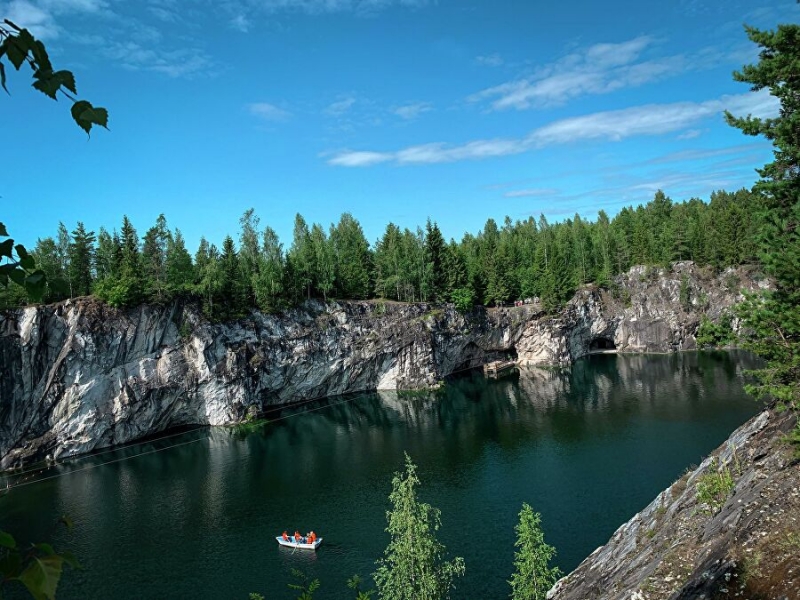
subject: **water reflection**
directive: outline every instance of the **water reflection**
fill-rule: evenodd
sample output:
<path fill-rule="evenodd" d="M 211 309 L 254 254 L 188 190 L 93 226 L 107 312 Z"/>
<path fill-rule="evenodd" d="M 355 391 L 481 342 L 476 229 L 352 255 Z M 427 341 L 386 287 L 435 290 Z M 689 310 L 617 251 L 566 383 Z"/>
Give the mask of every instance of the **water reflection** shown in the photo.
<path fill-rule="evenodd" d="M 504 597 L 514 547 L 488 548 L 476 541 L 501 532 L 510 537 L 521 501 L 531 502 L 543 515 L 548 537 L 559 549 L 559 565 L 569 570 L 686 467 L 711 449 L 758 408 L 742 391 L 742 370 L 756 367 L 752 358 L 741 353 L 691 353 L 667 356 L 593 356 L 561 371 L 527 368 L 500 380 L 487 380 L 477 372 L 450 381 L 443 390 L 426 393 L 383 392 L 310 403 L 274 412 L 270 423 L 247 435 L 225 428 L 194 431 L 58 466 L 47 474 L 64 476 L 15 490 L 0 499 L 0 526 L 27 540 L 51 539 L 76 551 L 88 569 L 65 579 L 64 597 L 160 598 L 168 579 L 172 596 L 201 598 L 246 597 L 249 591 L 269 591 L 268 598 L 291 597 L 282 586 L 293 566 L 322 578 L 327 598 L 348 597 L 343 580 L 354 573 L 369 574 L 385 544 L 384 517 L 391 476 L 407 450 L 420 466 L 426 500 L 443 509 L 443 540 L 467 559 L 467 575 L 460 588 L 464 597 Z M 295 553 L 276 547 L 272 535 L 297 528 L 315 527 L 326 538 L 320 554 Z M 51 524 L 65 512 L 77 523 L 73 534 L 52 533 Z"/>

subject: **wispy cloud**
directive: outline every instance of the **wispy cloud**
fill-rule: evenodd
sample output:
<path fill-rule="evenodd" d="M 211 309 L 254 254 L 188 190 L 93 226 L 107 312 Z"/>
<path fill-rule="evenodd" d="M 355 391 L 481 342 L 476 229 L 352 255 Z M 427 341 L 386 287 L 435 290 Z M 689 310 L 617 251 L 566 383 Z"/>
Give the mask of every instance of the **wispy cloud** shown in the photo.
<path fill-rule="evenodd" d="M 345 151 L 329 159 L 328 163 L 335 166 L 356 167 L 365 167 L 392 160 L 393 154 L 365 151 Z"/>
<path fill-rule="evenodd" d="M 592 140 L 616 141 L 637 136 L 666 134 L 686 129 L 705 119 L 716 116 L 726 109 L 736 114 L 751 114 L 755 116 L 769 116 L 777 113 L 778 101 L 763 89 L 759 92 L 720 98 L 703 102 L 682 102 L 670 104 L 653 104 L 612 111 L 606 111 L 560 120 L 541 127 L 520 138 L 501 138 L 473 141 L 460 145 L 452 146 L 439 142 L 413 146 L 395 152 L 347 151 L 339 152 L 328 159 L 328 164 L 340 166 L 370 166 L 378 163 L 393 162 L 400 165 L 417 164 L 430 164 L 472 160 L 517 154 L 548 146 Z"/>
<path fill-rule="evenodd" d="M 247 33 L 249 31 L 252 24 L 248 17 L 240 13 L 231 18 L 230 23 L 231 27 L 243 33 Z"/>
<path fill-rule="evenodd" d="M 396 115 L 406 120 L 414 120 L 424 113 L 432 110 L 432 105 L 427 102 L 417 102 L 419 103 L 408 104 L 395 108 L 392 112 Z"/>
<path fill-rule="evenodd" d="M 247 105 L 247 110 L 253 115 L 264 121 L 275 122 L 284 121 L 291 117 L 291 113 L 272 104 L 264 102 L 252 103 Z"/>
<path fill-rule="evenodd" d="M 678 140 L 687 140 L 696 138 L 703 134 L 703 130 L 699 129 L 690 129 L 676 136 Z"/>
<path fill-rule="evenodd" d="M 195 48 L 183 48 L 175 50 L 167 50 L 161 49 L 154 45 L 145 45 L 132 41 L 126 42 L 114 43 L 103 50 L 106 56 L 128 69 L 158 72 L 174 78 L 188 77 L 189 78 L 212 72 L 214 63 L 202 50 Z"/>
<path fill-rule="evenodd" d="M 503 195 L 507 198 L 534 197 L 551 196 L 558 194 L 558 190 L 554 188 L 535 188 L 531 189 L 524 189 L 507 191 Z"/>
<path fill-rule="evenodd" d="M 430 4 L 429 0 L 228 0 L 226 6 L 240 12 L 246 11 L 251 14 L 259 12 L 265 13 L 296 12 L 312 15 L 319 15 L 337 13 L 351 13 L 363 16 L 368 16 L 392 7 L 419 8 Z"/>
<path fill-rule="evenodd" d="M 695 163 L 700 161 L 723 156 L 749 154 L 757 152 L 762 152 L 762 149 L 771 147 L 768 143 L 757 144 L 749 143 L 723 148 L 706 148 L 685 150 L 674 152 L 649 160 L 646 164 L 661 164 L 688 161 Z"/>
<path fill-rule="evenodd" d="M 104 0 L 12 0 L 8 2 L 0 2 L 0 16 L 10 20 L 19 26 L 29 29 L 35 37 L 45 40 L 51 40 L 59 37 L 62 31 L 56 20 L 56 16 L 72 13 L 98 13 L 107 9 L 108 5 Z"/>
<path fill-rule="evenodd" d="M 57 24 L 52 13 L 28 2 L 24 0 L 14 0 L 4 4 L 0 3 L 0 14 L 14 23 L 21 27 L 26 28 L 36 37 L 45 40 L 53 39 L 58 37 L 60 33 L 60 29 Z"/>
<path fill-rule="evenodd" d="M 488 55 L 480 55 L 475 58 L 475 63 L 482 66 L 494 67 L 498 67 L 504 64 L 503 58 L 497 53 L 495 53 Z"/>
<path fill-rule="evenodd" d="M 346 114 L 353 106 L 357 102 L 355 96 L 348 96 L 332 103 L 325 108 L 323 112 L 329 116 L 340 117 Z"/>
<path fill-rule="evenodd" d="M 469 97 L 467 101 L 476 102 L 491 100 L 491 108 L 495 110 L 514 109 L 520 110 L 561 104 L 574 97 L 590 94 L 603 94 L 622 88 L 638 86 L 662 77 L 670 73 L 679 71 L 684 61 L 679 56 L 643 61 L 639 61 L 642 54 L 653 42 L 651 37 L 641 36 L 625 42 L 595 44 L 580 52 L 570 54 L 552 64 L 542 67 L 532 76 L 508 82 L 485 89 Z"/>

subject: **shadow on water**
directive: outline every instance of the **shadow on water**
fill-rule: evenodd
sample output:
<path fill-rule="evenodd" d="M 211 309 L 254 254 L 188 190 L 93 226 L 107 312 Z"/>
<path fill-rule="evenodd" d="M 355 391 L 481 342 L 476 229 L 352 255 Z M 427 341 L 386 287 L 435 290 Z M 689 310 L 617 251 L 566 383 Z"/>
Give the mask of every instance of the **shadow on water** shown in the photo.
<path fill-rule="evenodd" d="M 560 567 L 570 570 L 687 467 L 712 449 L 759 408 L 742 391 L 743 370 L 758 366 L 751 356 L 738 352 L 649 356 L 593 355 L 565 370 L 529 369 L 492 381 L 475 371 L 450 379 L 443 390 L 427 393 L 382 392 L 330 399 L 272 411 L 269 423 L 245 435 L 228 428 L 205 429 L 74 461 L 46 472 L 62 476 L 17 489 L 0 499 L 0 526 L 25 540 L 50 539 L 75 551 L 87 568 L 64 578 L 63 597 L 163 597 L 167 583 L 170 596 L 204 598 L 245 597 L 256 590 L 272 598 L 292 598 L 285 584 L 293 567 L 321 579 L 325 598 L 348 598 L 344 580 L 355 573 L 368 576 L 386 544 L 385 514 L 391 479 L 406 450 L 420 467 L 422 499 L 442 509 L 441 539 L 467 561 L 467 575 L 459 585 L 458 597 L 505 597 L 513 554 L 513 529 L 522 501 L 530 502 L 543 516 L 547 539 L 558 547 Z M 272 537 L 281 531 L 313 528 L 326 539 L 317 554 L 279 548 Z M 68 513 L 77 524 L 72 534 L 52 533 L 51 523 Z M 509 543 L 489 547 L 481 541 L 499 536 Z"/>

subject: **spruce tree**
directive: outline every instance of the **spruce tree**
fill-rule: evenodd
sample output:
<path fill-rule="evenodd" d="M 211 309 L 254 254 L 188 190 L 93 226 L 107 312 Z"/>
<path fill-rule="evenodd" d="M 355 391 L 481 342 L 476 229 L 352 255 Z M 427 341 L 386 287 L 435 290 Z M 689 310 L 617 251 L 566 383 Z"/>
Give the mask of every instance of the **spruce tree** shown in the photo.
<path fill-rule="evenodd" d="M 747 36 L 761 47 L 759 62 L 734 73 L 734 80 L 749 83 L 754 91 L 767 88 L 780 102 L 780 112 L 776 118 L 735 117 L 726 111 L 727 122 L 748 135 L 762 135 L 773 142 L 775 159 L 758 171 L 761 177 L 754 189 L 761 197 L 760 229 L 757 239 L 761 263 L 776 283 L 775 290 L 751 297 L 739 310 L 745 329 L 751 331 L 747 346 L 767 361 L 766 367 L 756 372 L 758 382 L 748 388 L 759 397 L 771 397 L 788 406 L 800 410 L 800 78 L 797 73 L 800 62 L 800 25 L 780 25 L 773 32 L 746 27 Z M 800 444 L 800 422 L 793 437 Z"/>
<path fill-rule="evenodd" d="M 424 283 L 425 287 L 425 295 L 432 301 L 442 301 L 446 286 L 444 267 L 445 242 L 440 230 L 435 222 L 432 224 L 429 218 L 426 223 L 424 253 L 426 266 Z"/>
<path fill-rule="evenodd" d="M 337 224 L 330 229 L 330 239 L 333 248 L 335 260 L 336 290 L 342 298 L 367 299 L 372 294 L 370 273 L 373 261 L 368 242 L 365 237 L 360 223 L 349 213 L 344 213 Z"/>
<path fill-rule="evenodd" d="M 165 259 L 165 266 L 167 287 L 170 294 L 183 294 L 190 290 L 194 277 L 194 269 L 191 257 L 186 248 L 184 239 L 180 230 L 176 228 L 174 234 L 168 235 Z"/>
<path fill-rule="evenodd" d="M 72 293 L 76 296 L 85 296 L 91 292 L 93 277 L 94 249 L 95 235 L 93 231 L 87 232 L 83 223 L 78 221 L 76 228 L 72 233 L 72 240 L 69 247 L 69 280 L 72 286 Z"/>

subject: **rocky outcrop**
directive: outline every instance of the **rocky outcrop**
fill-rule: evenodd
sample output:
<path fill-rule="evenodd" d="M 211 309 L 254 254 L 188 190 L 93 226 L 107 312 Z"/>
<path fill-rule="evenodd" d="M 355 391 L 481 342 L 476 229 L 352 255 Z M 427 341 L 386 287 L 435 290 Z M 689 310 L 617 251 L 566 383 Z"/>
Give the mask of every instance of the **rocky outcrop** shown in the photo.
<path fill-rule="evenodd" d="M 796 424 L 796 414 L 766 410 L 741 427 L 697 468 L 687 473 L 614 533 L 607 544 L 597 549 L 571 573 L 559 581 L 547 595 L 550 600 L 719 600 L 726 598 L 755 598 L 795 600 L 800 598 L 800 467 L 791 447 L 782 441 L 784 434 Z"/>
<path fill-rule="evenodd" d="M 449 306 L 384 302 L 312 302 L 279 316 L 257 313 L 237 322 L 216 325 L 204 321 L 194 307 L 178 304 L 117 310 L 90 298 L 16 311 L 0 319 L 0 469 L 47 457 L 59 458 L 128 442 L 174 427 L 192 424 L 220 425 L 237 422 L 274 404 L 365 390 L 436 387 L 448 374 L 481 364 L 499 354 L 516 355 L 521 363 L 564 365 L 601 347 L 614 346 L 618 351 L 661 352 L 693 348 L 696 328 L 703 311 L 715 317 L 740 298 L 739 287 L 754 289 L 758 285 L 746 271 L 729 271 L 716 277 L 695 268 L 691 263 L 678 263 L 669 271 L 635 267 L 606 290 L 590 286 L 579 291 L 559 316 L 547 316 L 537 304 L 477 311 L 465 317 Z"/>
<path fill-rule="evenodd" d="M 532 319 L 524 329 L 516 346 L 519 362 L 530 365 L 555 364 L 566 365 L 592 352 L 613 349 L 620 352 L 669 352 L 696 349 L 695 335 L 702 316 L 706 315 L 715 322 L 741 298 L 741 290 L 753 291 L 768 286 L 767 280 L 753 278 L 753 273 L 745 269 L 729 269 L 717 277 L 697 268 L 690 262 L 678 262 L 669 270 L 639 266 L 620 277 L 608 289 L 592 287 L 580 290 L 557 318 Z"/>

